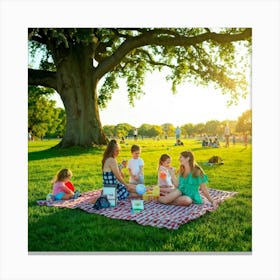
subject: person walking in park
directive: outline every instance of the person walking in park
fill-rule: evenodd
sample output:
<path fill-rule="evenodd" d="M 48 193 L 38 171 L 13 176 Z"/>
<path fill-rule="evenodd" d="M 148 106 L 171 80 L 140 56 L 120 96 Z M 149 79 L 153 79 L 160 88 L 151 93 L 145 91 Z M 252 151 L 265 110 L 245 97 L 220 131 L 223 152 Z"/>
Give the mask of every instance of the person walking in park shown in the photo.
<path fill-rule="evenodd" d="M 136 145 L 132 145 L 131 150 L 132 157 L 128 162 L 128 168 L 130 176 L 129 181 L 129 183 L 134 184 L 144 184 L 144 162 L 142 158 L 140 158 L 140 155 L 141 151 L 140 146 Z"/>
<path fill-rule="evenodd" d="M 135 128 L 133 133 L 134 135 L 134 140 L 136 141 L 137 140 L 138 132 L 137 128 Z"/>
<path fill-rule="evenodd" d="M 204 203 L 200 194 L 199 190 L 201 190 L 203 194 L 208 200 L 211 204 L 215 206 L 216 204 L 209 194 L 206 185 L 208 181 L 208 177 L 207 176 L 199 165 L 195 162 L 194 155 L 191 151 L 184 151 L 180 154 L 179 161 L 180 161 L 179 174 L 177 182 L 175 185 L 176 188 L 164 196 L 159 196 L 158 202 L 165 204 L 170 204 L 184 206 L 188 206 L 193 203 L 198 204 Z"/>
<path fill-rule="evenodd" d="M 165 195 L 169 193 L 175 187 L 173 186 L 177 184 L 177 179 L 175 175 L 175 168 L 171 167 L 171 159 L 170 155 L 166 154 L 162 154 L 159 160 L 158 173 L 158 181 L 157 183 L 160 188 L 160 193 L 161 195 Z"/>
<path fill-rule="evenodd" d="M 175 131 L 175 135 L 176 139 L 180 139 L 181 130 L 180 129 L 178 125 Z"/>
<path fill-rule="evenodd" d="M 113 184 L 117 186 L 117 199 L 119 200 L 123 200 L 127 198 L 128 197 L 139 197 L 139 196 L 136 192 L 136 185 L 132 184 L 129 184 L 125 182 L 120 173 L 119 167 L 117 162 L 117 158 L 119 154 L 120 150 L 120 146 L 115 139 L 112 139 L 108 144 L 106 149 L 104 152 L 102 162 L 102 168 L 103 184 Z"/>
<path fill-rule="evenodd" d="M 224 133 L 225 137 L 226 147 L 228 148 L 229 147 L 229 143 L 230 131 L 229 125 L 228 123 L 225 127 Z"/>
<path fill-rule="evenodd" d="M 32 130 L 28 131 L 28 141 L 33 141 L 33 136 L 31 131 Z"/>

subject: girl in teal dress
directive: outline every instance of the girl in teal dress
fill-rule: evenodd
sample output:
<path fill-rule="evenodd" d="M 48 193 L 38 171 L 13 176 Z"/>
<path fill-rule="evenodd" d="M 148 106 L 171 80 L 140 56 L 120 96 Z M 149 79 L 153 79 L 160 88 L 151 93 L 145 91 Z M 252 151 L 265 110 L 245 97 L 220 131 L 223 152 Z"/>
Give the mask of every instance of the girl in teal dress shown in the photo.
<path fill-rule="evenodd" d="M 195 162 L 193 153 L 190 151 L 185 151 L 180 154 L 179 160 L 180 162 L 179 175 L 177 181 L 173 183 L 175 183 L 176 188 L 164 196 L 161 196 L 158 200 L 160 203 L 187 206 L 193 203 L 199 204 L 203 203 L 203 201 L 199 191 L 200 189 L 203 194 L 208 200 L 211 204 L 216 205 L 216 204 L 210 196 L 207 189 L 206 185 L 208 182 L 208 178 L 199 165 Z"/>

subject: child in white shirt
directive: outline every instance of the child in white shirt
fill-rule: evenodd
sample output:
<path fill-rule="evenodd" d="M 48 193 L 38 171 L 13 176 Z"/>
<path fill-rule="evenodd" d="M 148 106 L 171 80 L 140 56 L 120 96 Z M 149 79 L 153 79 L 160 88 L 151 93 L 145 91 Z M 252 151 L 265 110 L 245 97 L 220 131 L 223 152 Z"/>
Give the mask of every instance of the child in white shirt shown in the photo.
<path fill-rule="evenodd" d="M 144 162 L 142 158 L 140 158 L 140 147 L 137 145 L 132 145 L 131 150 L 132 157 L 128 162 L 128 168 L 130 176 L 129 181 L 129 183 L 134 184 L 144 184 L 144 172 L 143 170 L 144 166 Z"/>

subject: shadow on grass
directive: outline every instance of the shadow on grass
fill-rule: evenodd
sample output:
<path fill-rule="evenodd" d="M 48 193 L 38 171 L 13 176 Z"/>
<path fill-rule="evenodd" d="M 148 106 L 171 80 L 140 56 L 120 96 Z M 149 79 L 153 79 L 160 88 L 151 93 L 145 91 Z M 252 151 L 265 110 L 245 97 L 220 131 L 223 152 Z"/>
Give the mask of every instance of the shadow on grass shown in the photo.
<path fill-rule="evenodd" d="M 157 249 L 155 240 L 151 240 L 153 236 L 157 238 L 161 231 L 161 242 L 165 243 L 173 233 L 167 230 L 162 230 L 152 227 L 146 227 L 144 228 L 133 221 L 117 220 L 112 219 L 99 215 L 87 213 L 79 209 L 61 209 L 42 206 L 37 206 L 40 213 L 40 217 L 33 220 L 32 213 L 30 216 L 28 230 L 28 251 L 31 252 L 111 252 L 127 252 L 136 251 L 141 252 L 158 250 Z M 31 211 L 35 212 L 34 207 Z"/>
<path fill-rule="evenodd" d="M 83 154 L 87 154 L 89 153 L 93 155 L 99 154 L 103 154 L 105 148 L 103 146 L 97 147 L 77 147 L 79 146 L 68 148 L 61 148 L 56 146 L 49 149 L 39 151 L 31 152 L 28 153 L 28 161 L 31 161 L 45 159 L 61 157 L 70 156 L 78 156 Z"/>
<path fill-rule="evenodd" d="M 240 231 L 234 232 L 231 218 L 225 223 L 225 217 L 228 217 L 225 211 L 214 211 L 218 214 L 209 213 L 180 227 L 178 230 L 170 230 L 166 229 L 140 225 L 133 221 L 128 221 L 108 218 L 100 215 L 92 214 L 87 213 L 79 209 L 60 209 L 42 206 L 38 206 L 38 209 L 30 209 L 28 225 L 28 249 L 29 253 L 43 252 L 69 252 L 72 254 L 75 252 L 106 253 L 115 252 L 119 253 L 128 252 L 145 252 L 149 253 L 176 252 L 180 253 L 185 252 L 227 252 L 236 251 L 238 252 L 251 250 L 251 226 L 243 223 L 244 231 L 240 237 Z M 225 238 L 230 234 L 234 236 L 235 241 Z M 229 203 L 229 209 L 235 209 L 234 203 Z M 241 216 L 235 217 L 235 224 L 240 221 Z M 224 237 L 223 242 L 213 232 Z M 209 234 L 210 238 L 205 239 L 205 233 Z M 217 225 L 217 219 L 221 221 Z M 242 239 L 243 244 L 239 245 Z"/>

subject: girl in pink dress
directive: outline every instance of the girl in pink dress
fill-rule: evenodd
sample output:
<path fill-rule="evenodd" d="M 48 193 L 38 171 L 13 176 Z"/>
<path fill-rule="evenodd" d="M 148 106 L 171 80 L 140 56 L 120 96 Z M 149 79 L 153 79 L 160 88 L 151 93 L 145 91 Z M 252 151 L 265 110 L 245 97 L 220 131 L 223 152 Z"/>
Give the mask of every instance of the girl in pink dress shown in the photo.
<path fill-rule="evenodd" d="M 67 187 L 66 183 L 71 179 L 72 175 L 72 174 L 71 170 L 67 169 L 61 169 L 57 174 L 54 179 L 53 182 L 53 195 L 55 200 L 66 200 L 70 199 L 75 198 L 75 194 L 71 189 Z"/>

